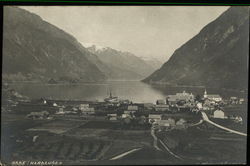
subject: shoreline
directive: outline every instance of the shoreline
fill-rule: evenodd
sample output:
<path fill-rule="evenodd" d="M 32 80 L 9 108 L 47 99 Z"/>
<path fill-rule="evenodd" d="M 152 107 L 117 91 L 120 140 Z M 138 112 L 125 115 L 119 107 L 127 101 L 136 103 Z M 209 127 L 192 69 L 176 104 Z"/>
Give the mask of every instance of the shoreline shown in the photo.
<path fill-rule="evenodd" d="M 196 85 L 198 86 L 192 85 L 179 85 L 171 84 L 163 82 L 146 82 L 143 80 L 141 80 L 141 82 L 151 85 L 161 85 L 171 87 L 176 88 L 180 87 L 178 88 L 201 88 L 216 89 L 221 89 L 227 91 L 238 92 L 243 93 L 247 93 L 248 89 L 242 90 L 244 89 L 231 89 L 227 88 L 215 87 L 211 87 L 203 85 Z"/>

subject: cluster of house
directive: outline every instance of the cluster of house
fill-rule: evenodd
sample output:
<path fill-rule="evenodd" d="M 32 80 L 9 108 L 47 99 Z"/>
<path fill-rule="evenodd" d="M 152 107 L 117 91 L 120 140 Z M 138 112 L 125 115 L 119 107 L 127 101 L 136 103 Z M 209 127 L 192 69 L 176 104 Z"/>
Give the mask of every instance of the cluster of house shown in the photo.
<path fill-rule="evenodd" d="M 152 104 L 148 104 L 148 106 L 145 105 L 145 107 L 151 108 L 151 110 L 155 110 L 157 112 L 164 112 L 166 111 L 175 112 L 179 110 L 179 108 L 183 108 L 188 107 L 195 106 L 194 102 L 195 100 L 194 96 L 192 93 L 188 93 L 184 91 L 181 93 L 177 93 L 174 95 L 169 95 L 165 98 L 167 99 L 160 99 L 156 100 L 156 104 L 154 106 L 153 102 Z"/>
<path fill-rule="evenodd" d="M 98 108 L 91 104 L 86 103 L 73 106 L 60 106 L 55 103 L 52 103 L 52 106 L 58 108 L 58 111 L 54 114 L 79 114 L 85 116 L 92 115 L 96 114 L 96 109 L 98 110 L 99 106 L 103 111 L 109 111 L 109 107 L 104 106 L 111 106 L 117 108 L 113 110 L 120 110 L 117 112 L 115 111 L 111 113 L 106 114 L 108 119 L 112 121 L 123 119 L 136 119 L 136 113 L 145 110 L 150 112 L 146 115 L 149 123 L 152 123 L 152 120 L 160 125 L 172 126 L 174 125 L 178 126 L 183 123 L 186 123 L 182 120 L 177 123 L 173 123 L 173 119 L 162 119 L 161 117 L 164 112 L 174 112 L 178 111 L 182 108 L 191 108 L 190 110 L 193 112 L 198 112 L 201 110 L 206 111 L 210 117 L 223 119 L 228 118 L 225 114 L 223 110 L 218 105 L 224 101 L 221 96 L 217 94 L 207 94 L 207 91 L 205 89 L 204 94 L 201 98 L 203 102 L 197 101 L 192 93 L 188 93 L 184 91 L 181 93 L 177 93 L 174 95 L 169 95 L 164 99 L 158 99 L 155 104 L 151 103 L 146 103 L 134 104 L 128 100 L 121 100 L 114 96 L 110 93 L 109 97 L 104 99 L 104 104 L 98 103 Z M 41 117 L 45 117 L 47 113 L 43 112 L 33 112 L 26 116 L 34 118 Z M 230 97 L 230 103 L 239 104 L 245 101 L 244 99 L 235 97 Z M 240 117 L 229 117 L 240 121 L 243 119 Z M 43 104 L 48 104 L 46 100 L 43 99 Z"/>
<path fill-rule="evenodd" d="M 234 121 L 238 123 L 242 123 L 243 121 L 242 117 L 241 116 L 237 116 L 229 115 L 227 116 L 224 112 L 223 110 L 219 109 L 218 109 L 214 111 L 213 114 L 208 115 L 213 118 L 224 119 L 229 119 Z"/>
<path fill-rule="evenodd" d="M 144 123 L 153 124 L 158 126 L 158 128 L 163 129 L 167 129 L 172 128 L 181 129 L 186 128 L 187 124 L 187 121 L 182 118 L 176 121 L 175 119 L 171 118 L 166 118 L 161 114 L 158 113 L 154 114 L 150 113 L 147 117 L 143 115 L 138 118 L 135 116 L 135 112 L 139 111 L 138 110 L 138 106 L 133 105 L 129 105 L 127 109 L 127 110 L 124 111 L 122 115 L 119 116 L 117 113 L 107 114 L 107 118 L 111 121 L 123 120 L 128 121 L 132 119 L 135 119 Z"/>
<path fill-rule="evenodd" d="M 207 94 L 207 93 L 206 89 L 203 96 L 203 104 L 199 103 L 197 104 L 199 109 L 207 112 L 209 116 L 213 118 L 224 119 L 230 119 L 235 121 L 238 122 L 242 123 L 242 117 L 238 116 L 227 116 L 223 110 L 223 109 L 218 106 L 219 104 L 224 102 L 221 96 L 216 94 Z M 230 97 L 229 102 L 229 104 L 241 104 L 245 101 L 244 98 Z"/>
<path fill-rule="evenodd" d="M 177 93 L 174 95 L 168 95 L 166 100 L 168 105 L 174 106 L 178 104 L 179 105 L 186 105 L 194 102 L 195 100 L 195 98 L 193 94 L 192 93 L 188 93 L 184 91 L 181 93 Z"/>
<path fill-rule="evenodd" d="M 245 102 L 244 98 L 232 97 L 230 97 L 229 102 L 231 104 L 243 104 Z"/>
<path fill-rule="evenodd" d="M 128 118 L 131 119 L 136 118 L 135 113 L 139 111 L 139 107 L 136 105 L 128 105 L 126 110 L 124 110 L 122 114 L 121 113 L 121 117 L 120 115 L 119 117 L 117 113 L 107 114 L 107 118 L 112 121 L 120 119 L 124 119 Z"/>
<path fill-rule="evenodd" d="M 206 112 L 210 117 L 223 119 L 225 118 L 225 114 L 221 108 L 217 106 L 222 102 L 222 97 L 220 95 L 216 94 L 207 94 L 207 93 L 206 89 L 202 98 L 203 102 L 199 102 L 196 104 L 196 108 L 192 109 L 192 111 L 197 111 L 197 112 L 201 110 Z"/>
<path fill-rule="evenodd" d="M 155 125 L 153 126 L 158 126 L 158 128 L 162 130 L 163 129 L 171 129 L 169 128 L 174 129 L 172 128 L 177 129 L 185 129 L 187 126 L 187 121 L 185 119 L 181 118 L 179 120 L 175 120 L 175 119 L 168 117 L 170 118 L 164 118 L 163 115 L 157 114 L 149 114 L 148 121 L 149 123 Z"/>

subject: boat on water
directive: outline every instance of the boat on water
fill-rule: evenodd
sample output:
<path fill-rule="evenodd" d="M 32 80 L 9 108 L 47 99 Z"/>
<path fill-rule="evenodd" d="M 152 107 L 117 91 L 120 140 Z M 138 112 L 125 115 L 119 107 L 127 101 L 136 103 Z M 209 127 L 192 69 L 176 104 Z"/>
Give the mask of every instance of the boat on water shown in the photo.
<path fill-rule="evenodd" d="M 109 97 L 105 98 L 104 100 L 105 102 L 114 103 L 119 103 L 119 100 L 117 96 L 112 96 L 112 94 L 110 91 Z"/>

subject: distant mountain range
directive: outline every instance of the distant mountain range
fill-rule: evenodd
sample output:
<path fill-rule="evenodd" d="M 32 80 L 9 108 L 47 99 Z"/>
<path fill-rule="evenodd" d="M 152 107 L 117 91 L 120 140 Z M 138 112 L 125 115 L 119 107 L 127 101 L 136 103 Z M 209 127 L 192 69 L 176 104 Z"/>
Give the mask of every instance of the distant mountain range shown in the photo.
<path fill-rule="evenodd" d="M 202 86 L 233 89 L 247 89 L 248 81 L 248 71 L 249 49 L 249 7 L 231 7 L 217 18 L 217 19 L 205 26 L 197 35 L 177 49 L 171 57 L 161 68 L 142 81 L 150 83 L 160 83 L 174 85 L 181 85 Z"/>
<path fill-rule="evenodd" d="M 160 67 L 160 63 L 156 60 L 152 59 L 143 60 L 143 59 L 138 57 L 133 54 L 128 52 L 124 52 L 113 49 L 109 47 L 105 47 L 103 48 L 97 49 L 97 46 L 94 45 L 88 48 L 89 51 L 96 55 L 100 59 L 102 63 L 108 67 L 109 68 L 104 71 L 109 79 L 129 80 L 134 79 L 139 80 L 153 73 L 156 69 Z"/>
<path fill-rule="evenodd" d="M 16 7 L 4 7 L 3 40 L 3 68 L 2 77 L 4 81 L 38 81 L 49 82 L 53 81 L 53 83 L 60 82 L 69 82 L 73 83 L 78 82 L 91 82 L 102 81 L 110 79 L 120 79 L 124 80 L 131 79 L 142 79 L 149 75 L 156 69 L 152 61 L 152 66 L 142 60 L 131 53 L 118 51 L 111 48 L 106 48 L 101 50 L 97 50 L 92 48 L 86 48 L 79 43 L 74 37 L 53 25 L 43 20 L 38 16 L 23 9 Z"/>

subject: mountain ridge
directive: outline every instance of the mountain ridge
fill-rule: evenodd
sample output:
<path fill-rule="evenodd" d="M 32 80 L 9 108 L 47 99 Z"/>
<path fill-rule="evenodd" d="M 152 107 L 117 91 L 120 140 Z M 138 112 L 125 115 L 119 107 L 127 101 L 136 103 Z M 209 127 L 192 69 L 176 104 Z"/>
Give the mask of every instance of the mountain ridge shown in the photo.
<path fill-rule="evenodd" d="M 46 81 L 52 78 L 60 81 L 73 82 L 85 81 L 89 82 L 106 80 L 105 76 L 94 63 L 91 62 L 89 57 L 91 53 L 85 48 L 71 35 L 51 24 L 45 21 L 39 16 L 23 9 L 16 7 L 4 7 L 3 50 L 3 80 L 12 81 L 27 81 L 31 80 Z"/>
<path fill-rule="evenodd" d="M 87 48 L 87 49 L 98 57 L 102 63 L 109 67 L 109 71 L 107 71 L 107 77 L 112 80 L 139 80 L 149 75 L 155 70 L 154 66 L 152 66 L 141 58 L 131 53 L 130 52 L 117 50 L 110 47 L 104 47 L 100 49 L 97 48 L 97 46 L 93 45 Z"/>
<path fill-rule="evenodd" d="M 245 89 L 247 88 L 247 78 L 249 49 L 248 45 L 249 41 L 249 7 L 231 7 L 216 19 L 207 25 L 196 35 L 176 50 L 167 62 L 158 70 L 157 70 L 151 75 L 142 81 L 149 83 L 161 83 L 173 85 L 179 85 L 217 87 Z"/>

